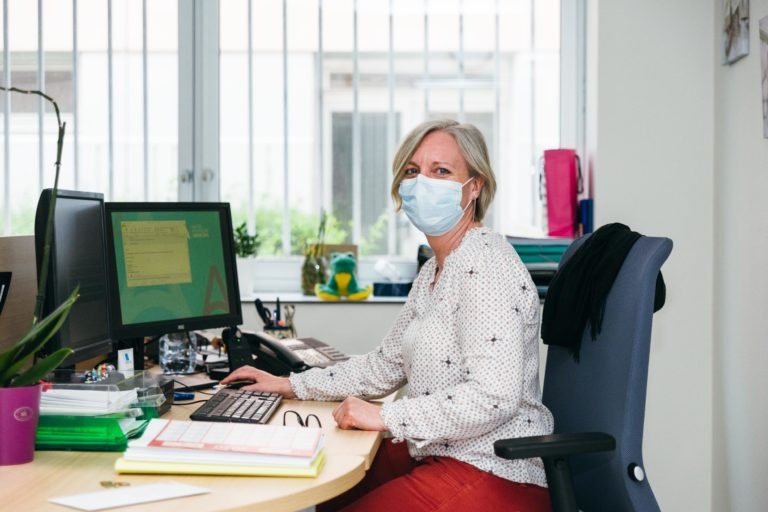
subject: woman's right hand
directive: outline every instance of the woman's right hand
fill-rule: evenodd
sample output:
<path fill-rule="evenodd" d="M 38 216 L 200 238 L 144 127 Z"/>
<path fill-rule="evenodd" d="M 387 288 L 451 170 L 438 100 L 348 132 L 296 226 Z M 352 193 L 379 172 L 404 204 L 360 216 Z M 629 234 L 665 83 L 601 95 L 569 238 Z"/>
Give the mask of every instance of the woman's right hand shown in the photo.
<path fill-rule="evenodd" d="M 265 392 L 271 392 L 278 393 L 287 398 L 295 398 L 296 396 L 287 377 L 280 377 L 276 376 L 248 365 L 238 368 L 220 382 L 224 385 L 239 381 L 249 381 L 254 383 L 242 387 L 241 389 Z"/>

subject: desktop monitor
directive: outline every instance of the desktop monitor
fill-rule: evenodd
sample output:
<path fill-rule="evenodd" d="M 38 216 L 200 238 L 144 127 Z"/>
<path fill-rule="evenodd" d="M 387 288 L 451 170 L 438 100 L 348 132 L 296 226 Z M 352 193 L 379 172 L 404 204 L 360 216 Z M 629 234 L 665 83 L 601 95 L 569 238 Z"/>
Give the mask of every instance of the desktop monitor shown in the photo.
<path fill-rule="evenodd" d="M 127 339 L 137 351 L 136 356 L 142 353 L 143 338 L 176 332 L 240 325 L 242 317 L 236 269 L 233 232 L 229 203 L 115 203 L 107 202 L 105 206 L 107 238 L 108 279 L 110 294 L 110 315 L 113 338 L 122 342 Z"/>
<path fill-rule="evenodd" d="M 73 348 L 73 353 L 62 363 L 61 367 L 71 367 L 78 362 L 109 353 L 113 350 L 109 324 L 104 221 L 103 211 L 104 203 L 102 194 L 97 193 L 59 190 L 56 197 L 48 270 L 42 316 L 49 314 L 68 297 L 76 285 L 80 284 L 79 297 L 71 309 L 68 317 L 57 334 L 52 337 L 40 351 L 41 355 L 47 355 L 63 347 Z M 53 194 L 51 188 L 42 191 L 37 207 L 35 219 L 35 246 L 38 280 L 41 273 L 46 225 Z"/>

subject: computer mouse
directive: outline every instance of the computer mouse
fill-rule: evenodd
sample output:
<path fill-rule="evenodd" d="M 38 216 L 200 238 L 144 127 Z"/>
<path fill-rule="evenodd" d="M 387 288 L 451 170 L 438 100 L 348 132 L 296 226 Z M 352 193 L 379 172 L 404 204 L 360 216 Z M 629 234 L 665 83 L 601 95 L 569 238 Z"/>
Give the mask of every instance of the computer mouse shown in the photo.
<path fill-rule="evenodd" d="M 254 383 L 251 381 L 242 380 L 244 381 L 235 381 L 230 383 L 226 385 L 226 388 L 231 389 L 239 389 L 243 387 Z"/>

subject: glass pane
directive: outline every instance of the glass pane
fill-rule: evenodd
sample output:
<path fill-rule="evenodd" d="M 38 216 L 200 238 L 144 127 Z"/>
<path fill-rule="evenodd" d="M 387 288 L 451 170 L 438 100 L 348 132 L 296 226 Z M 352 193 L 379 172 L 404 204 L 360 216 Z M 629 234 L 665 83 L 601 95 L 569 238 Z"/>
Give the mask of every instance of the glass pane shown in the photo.
<path fill-rule="evenodd" d="M 394 0 L 393 5 L 393 38 L 394 48 L 396 52 L 421 52 L 423 49 L 424 19 L 424 11 L 422 2 L 410 0 Z"/>
<path fill-rule="evenodd" d="M 464 39 L 463 43 L 465 52 L 487 52 L 494 49 L 495 42 L 494 24 L 495 12 L 495 0 L 472 0 L 469 2 L 465 0 L 463 4 L 463 21 Z M 488 57 L 492 57 L 491 53 Z"/>
<path fill-rule="evenodd" d="M 73 68 L 72 50 L 73 46 L 73 18 L 72 3 L 53 0 L 44 0 L 42 4 L 43 22 L 43 45 L 46 76 L 44 87 L 46 93 L 56 101 L 60 109 L 62 122 L 67 124 L 62 151 L 59 187 L 63 189 L 74 189 L 76 185 L 76 174 L 74 156 L 74 142 L 73 119 L 74 91 L 72 78 Z M 55 114 L 51 108 L 44 122 L 44 139 L 43 143 L 44 161 L 51 164 L 44 165 L 43 188 L 50 188 L 54 184 L 57 137 L 57 127 Z M 36 9 L 35 2 L 25 2 L 28 9 Z M 37 29 L 36 25 L 31 32 L 36 39 Z M 36 198 L 32 203 L 33 208 L 37 201 Z M 36 66 L 30 69 L 36 73 Z M 14 185 L 19 180 L 13 180 Z M 35 52 L 37 47 L 35 42 Z"/>
<path fill-rule="evenodd" d="M 234 224 L 247 222 L 258 227 L 261 254 L 277 254 L 282 252 L 283 186 L 284 167 L 283 134 L 283 112 L 282 3 L 266 0 L 252 1 L 252 57 L 253 75 L 249 78 L 247 49 L 248 23 L 247 2 L 225 2 L 220 5 L 222 44 L 220 58 L 220 139 L 221 199 L 231 203 Z M 252 138 L 249 138 L 249 117 L 248 98 L 249 86 L 252 94 Z M 252 211 L 254 218 L 247 218 Z M 250 162 L 253 157 L 253 169 Z"/>
<path fill-rule="evenodd" d="M 108 137 L 109 133 L 107 71 L 107 2 L 96 0 L 78 0 L 78 50 L 80 54 L 78 61 L 78 93 L 80 99 L 78 109 L 79 153 L 79 176 L 82 190 L 107 193 L 109 184 L 108 174 L 109 168 Z"/>
<path fill-rule="evenodd" d="M 75 89 L 73 55 L 73 18 L 72 1 L 43 0 L 43 90 L 56 101 L 66 126 L 59 183 L 61 189 L 77 189 L 103 193 L 108 200 L 144 200 L 144 166 L 142 61 L 142 3 L 131 0 L 113 0 L 113 71 L 114 183 L 115 197 L 109 197 L 109 131 L 107 33 L 107 3 L 102 0 L 78 0 L 77 5 L 77 72 L 78 118 L 76 127 L 73 114 Z M 177 197 L 178 117 L 177 0 L 155 0 L 147 3 L 148 52 L 149 200 L 173 200 Z M 35 206 L 41 189 L 52 187 L 54 180 L 57 128 L 53 107 L 45 102 L 42 129 L 43 163 L 39 164 L 40 136 L 38 122 L 38 99 L 16 94 L 11 100 L 9 169 L 12 225 L 2 230 L 11 233 L 32 233 Z M 38 89 L 38 24 L 37 1 L 9 0 L 11 84 L 21 88 Z M 74 168 L 75 131 L 78 136 L 78 170 Z M 0 113 L 6 99 L 0 94 Z"/>
<path fill-rule="evenodd" d="M 502 52 L 517 52 L 531 47 L 531 7 L 534 2 L 512 1 L 499 1 L 499 24 L 500 28 L 499 33 L 500 47 Z M 542 11 L 542 16 L 554 16 L 556 13 L 551 13 L 544 14 Z M 559 21 L 559 8 L 557 14 Z"/>
<path fill-rule="evenodd" d="M 535 33 L 536 35 L 534 43 L 536 49 L 559 52 L 560 44 L 560 0 L 538 0 L 535 4 Z"/>
<path fill-rule="evenodd" d="M 323 0 L 323 43 L 325 52 L 351 52 L 353 48 L 353 0 Z M 358 0 L 358 6 L 362 1 Z"/>
<path fill-rule="evenodd" d="M 148 94 L 147 102 L 148 122 L 148 158 L 149 194 L 148 201 L 175 201 L 178 196 L 178 70 L 178 0 L 153 0 L 147 3 L 147 58 Z"/>
<path fill-rule="evenodd" d="M 129 0 L 113 0 L 112 14 L 113 34 L 113 96 L 114 170 L 113 174 L 114 192 L 113 201 L 144 201 L 143 125 L 142 44 L 142 3 Z"/>
<path fill-rule="evenodd" d="M 448 51 L 455 52 L 459 49 L 459 0 L 430 0 L 428 13 L 429 21 L 429 26 L 428 43 L 430 52 L 444 52 Z M 465 10 L 469 7 L 465 5 Z"/>
<path fill-rule="evenodd" d="M 220 4 L 220 26 L 228 28 L 220 32 L 220 92 L 220 176 L 221 196 L 229 202 L 232 210 L 233 222 L 237 225 L 247 220 L 249 200 L 253 192 L 249 185 L 248 94 L 248 67 L 246 51 L 247 47 L 248 27 L 247 8 L 248 0 L 232 0 Z M 267 6 L 257 1 L 251 3 L 260 7 Z"/>
<path fill-rule="evenodd" d="M 315 237 L 321 208 L 320 179 L 320 171 L 315 150 L 316 114 L 316 103 L 314 53 L 295 51 L 291 48 L 289 60 L 288 81 L 288 142 L 289 146 L 288 157 L 288 195 L 287 200 L 291 210 L 291 254 L 302 254 L 304 243 Z"/>
<path fill-rule="evenodd" d="M 7 205 L 4 198 L 6 194 L 4 183 L 0 184 L 3 195 L 0 199 L 0 208 L 3 212 L 3 234 L 32 234 L 34 229 L 34 212 L 40 189 L 40 165 L 38 135 L 38 96 L 11 93 L 8 97 L 9 116 L 8 151 L 8 168 L 5 168 L 5 142 L 6 135 L 4 129 L 0 143 L 3 147 L 3 180 L 7 175 L 10 185 L 7 192 L 8 200 Z M 10 85 L 21 89 L 38 90 L 36 74 L 37 28 L 38 17 L 36 3 L 13 0 L 8 2 L 8 38 Z M 4 92 L 0 97 L 0 125 L 5 126 L 4 111 L 6 105 L 6 97 Z M 49 129 L 52 134 L 56 133 L 55 119 L 51 126 L 44 125 L 44 130 Z M 10 220 L 9 225 L 5 225 L 6 207 Z M 51 186 L 52 181 L 46 186 Z"/>

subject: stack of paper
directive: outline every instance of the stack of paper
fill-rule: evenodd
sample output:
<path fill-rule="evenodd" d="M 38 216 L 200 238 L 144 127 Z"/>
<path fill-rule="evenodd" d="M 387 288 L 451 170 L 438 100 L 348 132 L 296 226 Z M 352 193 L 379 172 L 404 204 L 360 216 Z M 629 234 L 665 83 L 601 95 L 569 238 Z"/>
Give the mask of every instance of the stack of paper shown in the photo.
<path fill-rule="evenodd" d="M 115 468 L 118 473 L 210 474 L 281 476 L 312 477 L 317 476 L 324 462 L 323 438 L 321 429 L 312 427 L 289 427 L 255 424 L 206 422 L 175 420 L 152 419 L 140 439 L 130 441 L 123 457 L 116 461 Z"/>
<path fill-rule="evenodd" d="M 120 391 L 116 390 L 53 388 L 44 391 L 41 396 L 40 411 L 41 415 L 68 415 L 89 416 L 109 414 L 128 409 L 131 404 L 138 400 L 136 389 Z"/>

